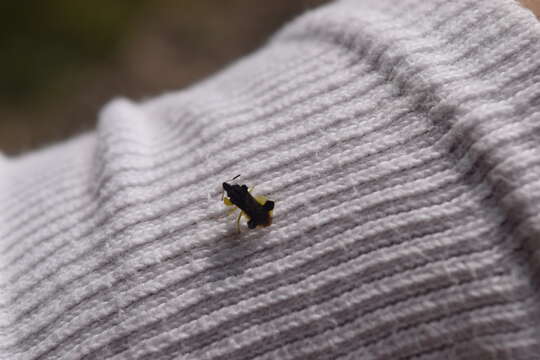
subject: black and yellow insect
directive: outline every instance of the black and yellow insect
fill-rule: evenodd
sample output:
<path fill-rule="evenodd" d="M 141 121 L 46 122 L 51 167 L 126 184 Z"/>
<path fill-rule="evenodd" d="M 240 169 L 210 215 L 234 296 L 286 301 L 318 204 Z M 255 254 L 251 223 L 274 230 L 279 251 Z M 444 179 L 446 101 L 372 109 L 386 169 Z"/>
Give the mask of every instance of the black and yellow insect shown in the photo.
<path fill-rule="evenodd" d="M 253 229 L 259 226 L 264 227 L 270 226 L 272 223 L 272 211 L 274 208 L 274 201 L 269 200 L 264 196 L 257 196 L 253 197 L 248 189 L 247 185 L 231 184 L 223 182 L 222 186 L 227 195 L 223 200 L 225 205 L 230 206 L 235 206 L 240 209 L 240 213 L 237 219 L 237 229 L 240 233 L 240 220 L 242 216 L 248 217 L 248 228 Z M 232 179 L 233 180 L 239 177 L 239 175 Z"/>

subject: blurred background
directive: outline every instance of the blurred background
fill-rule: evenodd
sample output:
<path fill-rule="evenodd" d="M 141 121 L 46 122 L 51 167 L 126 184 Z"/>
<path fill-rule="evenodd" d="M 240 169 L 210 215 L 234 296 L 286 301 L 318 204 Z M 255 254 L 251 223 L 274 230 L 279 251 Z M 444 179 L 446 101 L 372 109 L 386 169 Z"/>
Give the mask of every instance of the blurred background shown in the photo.
<path fill-rule="evenodd" d="M 6 154 L 18 154 L 73 135 L 94 127 L 97 112 L 107 101 L 116 96 L 126 96 L 135 100 L 158 95 L 165 91 L 184 87 L 220 69 L 225 65 L 263 45 L 270 36 L 285 23 L 309 9 L 327 2 L 329 0 L 283 0 L 263 1 L 241 0 L 102 0 L 84 1 L 62 0 L 30 0 L 23 2 L 3 1 L 0 5 L 0 151 Z"/>

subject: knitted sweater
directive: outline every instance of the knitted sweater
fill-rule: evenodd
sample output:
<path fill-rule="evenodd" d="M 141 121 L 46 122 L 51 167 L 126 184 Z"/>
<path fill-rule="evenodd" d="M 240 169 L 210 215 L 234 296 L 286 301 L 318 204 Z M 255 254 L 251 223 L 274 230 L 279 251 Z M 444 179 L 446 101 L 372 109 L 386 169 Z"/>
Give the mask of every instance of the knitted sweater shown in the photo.
<path fill-rule="evenodd" d="M 540 25 L 530 13 L 511 0 L 368 0 L 339 2 L 311 11 L 289 24 L 258 51 L 192 87 L 138 103 L 123 99 L 112 100 L 100 113 L 96 131 L 20 157 L 0 159 L 0 359 L 440 359 L 540 359 Z M 221 199 L 221 184 L 239 173 L 237 181 L 276 201 L 272 226 L 250 230 L 242 219 L 240 234 Z"/>

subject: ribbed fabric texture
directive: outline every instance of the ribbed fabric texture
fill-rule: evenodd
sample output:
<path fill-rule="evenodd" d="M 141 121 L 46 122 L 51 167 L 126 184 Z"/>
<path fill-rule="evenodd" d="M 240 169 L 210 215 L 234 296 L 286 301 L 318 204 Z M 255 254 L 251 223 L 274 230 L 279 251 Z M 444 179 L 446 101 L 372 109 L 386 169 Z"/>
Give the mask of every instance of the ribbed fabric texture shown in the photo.
<path fill-rule="evenodd" d="M 0 359 L 44 359 L 540 359 L 540 26 L 533 16 L 511 0 L 341 1 L 305 14 L 273 37 L 265 47 L 196 86 L 139 103 L 118 99 L 103 108 L 96 131 L 40 151 L 0 161 Z M 221 201 L 221 183 L 240 173 L 240 180 L 276 202 L 273 226 L 236 233 L 235 221 Z"/>

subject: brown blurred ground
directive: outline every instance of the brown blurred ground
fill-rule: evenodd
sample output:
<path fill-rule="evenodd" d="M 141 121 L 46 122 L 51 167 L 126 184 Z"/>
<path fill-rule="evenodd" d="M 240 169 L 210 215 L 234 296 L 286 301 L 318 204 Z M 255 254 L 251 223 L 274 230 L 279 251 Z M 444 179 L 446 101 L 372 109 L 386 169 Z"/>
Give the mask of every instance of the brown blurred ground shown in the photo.
<path fill-rule="evenodd" d="M 121 95 L 136 99 L 153 96 L 169 89 L 179 89 L 210 74 L 230 62 L 262 45 L 276 29 L 306 10 L 326 2 L 326 0 L 283 0 L 263 1 L 241 0 L 184 0 L 100 0 L 88 1 L 56 0 L 42 1 L 34 0 L 23 2 L 3 2 L 0 7 L 0 151 L 9 154 L 20 153 L 72 135 L 94 127 L 97 113 L 101 106 L 113 97 Z"/>
<path fill-rule="evenodd" d="M 523 6 L 531 10 L 536 16 L 540 18 L 540 0 L 519 0 Z"/>

